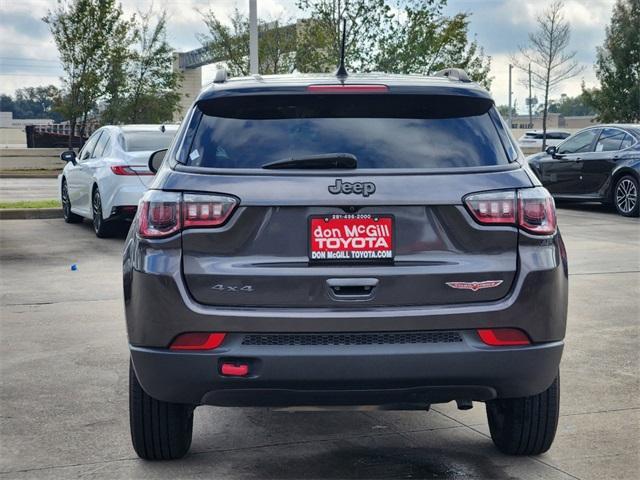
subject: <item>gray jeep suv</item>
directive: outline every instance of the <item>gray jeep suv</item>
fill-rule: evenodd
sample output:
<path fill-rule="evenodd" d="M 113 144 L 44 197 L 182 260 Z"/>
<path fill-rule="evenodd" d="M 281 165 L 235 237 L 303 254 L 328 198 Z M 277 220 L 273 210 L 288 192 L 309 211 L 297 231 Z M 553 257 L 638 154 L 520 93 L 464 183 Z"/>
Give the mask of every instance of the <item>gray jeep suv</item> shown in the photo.
<path fill-rule="evenodd" d="M 135 217 L 124 250 L 124 294 L 130 353 L 130 415 L 133 447 L 145 459 L 172 459 L 185 455 L 191 443 L 194 408 L 201 405 L 287 408 L 376 406 L 382 409 L 428 409 L 431 404 L 456 401 L 461 409 L 471 408 L 473 402 L 485 402 L 492 439 L 497 447 L 508 454 L 539 454 L 549 449 L 555 435 L 559 405 L 559 370 L 567 313 L 567 262 L 552 199 L 525 164 L 522 155 L 501 119 L 488 92 L 468 80 L 464 72 L 451 69 L 432 77 L 378 75 L 253 77 L 227 80 L 223 76 L 200 94 L 185 119 Z M 150 162 L 153 167 L 164 152 L 156 152 Z"/>

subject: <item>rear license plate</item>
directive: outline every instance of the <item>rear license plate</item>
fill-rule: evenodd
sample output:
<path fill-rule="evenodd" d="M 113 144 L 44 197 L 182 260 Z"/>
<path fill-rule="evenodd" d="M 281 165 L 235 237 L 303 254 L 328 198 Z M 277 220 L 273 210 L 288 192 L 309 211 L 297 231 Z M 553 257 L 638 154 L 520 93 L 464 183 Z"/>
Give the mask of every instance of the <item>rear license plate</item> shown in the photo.
<path fill-rule="evenodd" d="M 310 218 L 310 243 L 309 256 L 312 261 L 386 261 L 393 260 L 393 217 L 389 215 L 349 214 L 333 214 L 324 216 L 314 216 Z"/>

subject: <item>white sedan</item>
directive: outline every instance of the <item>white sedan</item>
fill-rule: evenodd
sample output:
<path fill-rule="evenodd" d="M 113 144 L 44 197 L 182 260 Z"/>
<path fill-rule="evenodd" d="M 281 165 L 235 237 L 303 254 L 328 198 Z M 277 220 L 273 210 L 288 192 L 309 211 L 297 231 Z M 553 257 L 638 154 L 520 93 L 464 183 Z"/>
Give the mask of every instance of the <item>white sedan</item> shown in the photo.
<path fill-rule="evenodd" d="M 139 200 L 153 180 L 153 174 L 148 167 L 148 161 L 151 153 L 157 150 L 168 148 L 177 130 L 177 125 L 132 125 L 128 126 L 106 126 L 99 129 L 87 140 L 77 155 L 72 151 L 61 153 L 61 159 L 67 162 L 59 179 L 64 220 L 68 223 L 77 223 L 87 218 L 92 220 L 95 232 L 98 237 L 106 237 L 114 233 L 115 227 L 123 221 L 130 220 L 136 211 Z"/>
<path fill-rule="evenodd" d="M 521 148 L 535 148 L 541 151 L 543 142 L 543 135 L 542 130 L 532 130 L 527 132 L 519 138 L 518 143 Z M 570 132 L 563 130 L 547 130 L 546 135 L 546 146 L 557 146 L 572 134 Z"/>

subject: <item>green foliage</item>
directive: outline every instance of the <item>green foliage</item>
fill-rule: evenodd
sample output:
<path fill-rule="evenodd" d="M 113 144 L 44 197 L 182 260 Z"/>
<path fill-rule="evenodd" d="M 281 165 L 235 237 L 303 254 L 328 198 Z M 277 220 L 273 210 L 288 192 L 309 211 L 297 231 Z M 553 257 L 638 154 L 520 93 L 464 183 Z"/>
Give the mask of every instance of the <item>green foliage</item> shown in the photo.
<path fill-rule="evenodd" d="M 106 93 L 106 107 L 102 115 L 102 123 L 161 123 L 171 121 L 179 103 L 180 96 L 177 91 L 180 81 L 180 75 L 173 71 L 173 51 L 166 39 L 166 10 L 157 15 L 151 9 L 146 12 L 140 12 L 136 20 L 135 26 L 130 33 L 134 40 L 134 47 L 122 52 L 112 58 L 110 80 Z"/>
<path fill-rule="evenodd" d="M 296 69 L 301 72 L 332 72 L 336 70 L 340 56 L 343 23 L 342 18 L 347 20 L 346 28 L 345 63 L 348 71 L 364 72 L 377 70 L 375 62 L 376 51 L 381 41 L 381 36 L 386 34 L 394 15 L 388 1 L 381 0 L 299 0 L 296 4 L 306 18 L 301 24 L 298 34 L 298 44 L 296 54 Z"/>
<path fill-rule="evenodd" d="M 249 75 L 249 21 L 248 16 L 241 14 L 237 8 L 230 19 L 230 27 L 223 23 L 216 15 L 213 9 L 202 13 L 203 20 L 209 31 L 208 34 L 200 35 L 199 39 L 203 45 L 210 50 L 213 59 L 218 62 L 224 62 L 231 76 L 244 76 Z M 290 73 L 293 68 L 293 53 L 296 47 L 296 25 L 282 19 L 278 19 L 268 23 L 262 20 L 258 21 L 259 45 L 259 72 L 263 74 L 269 74 Z"/>
<path fill-rule="evenodd" d="M 76 122 L 80 122 L 82 136 L 88 119 L 92 115 L 101 115 L 101 123 L 158 123 L 172 120 L 180 99 L 177 89 L 180 79 L 179 74 L 173 72 L 172 50 L 166 40 L 166 13 L 155 15 L 152 10 L 125 18 L 121 5 L 112 0 L 58 0 L 55 8 L 43 19 L 49 26 L 57 46 L 65 74 L 63 94 L 59 95 L 56 109 L 75 127 Z"/>
<path fill-rule="evenodd" d="M 489 76 L 490 60 L 475 40 L 470 42 L 468 38 L 469 13 L 462 13 L 449 17 L 442 14 L 447 0 L 409 0 L 392 2 L 388 0 L 298 0 L 298 7 L 309 17 L 300 29 L 296 63 L 297 70 L 304 72 L 327 72 L 335 69 L 338 61 L 341 35 L 341 18 L 347 18 L 346 62 L 348 70 L 359 72 L 378 71 L 407 74 L 414 73 L 427 75 L 447 67 L 464 68 L 472 79 L 489 87 L 492 80 Z"/>
<path fill-rule="evenodd" d="M 347 20 L 345 63 L 349 72 L 383 71 L 389 73 L 410 73 L 429 74 L 446 67 L 464 68 L 473 79 L 489 87 L 491 80 L 489 76 L 490 60 L 476 42 L 468 39 L 469 14 L 461 13 L 449 18 L 442 13 L 447 0 L 296 0 L 304 20 L 287 25 L 282 19 L 269 23 L 259 21 L 259 71 L 264 74 L 291 72 L 295 69 L 301 73 L 316 72 L 333 72 L 337 68 L 342 35 L 342 18 Z M 230 25 L 224 24 L 212 9 L 203 14 L 203 19 L 210 33 L 200 37 L 201 43 L 209 49 L 215 61 L 224 61 L 232 77 L 249 75 L 249 19 L 236 10 L 230 19 Z"/>
<path fill-rule="evenodd" d="M 61 95 L 61 91 L 53 85 L 48 86 L 30 87 L 26 87 L 16 90 L 14 97 L 7 95 L 0 95 L 0 110 L 12 112 L 14 118 L 18 119 L 37 118 L 52 119 L 57 122 L 61 121 L 62 117 L 55 109 Z"/>
<path fill-rule="evenodd" d="M 606 30 L 606 38 L 603 45 L 597 49 L 597 58 L 595 68 L 597 77 L 601 85 L 600 89 L 587 90 L 583 86 L 583 94 L 589 104 L 595 108 L 598 113 L 598 119 L 603 122 L 640 122 L 640 0 L 617 0 L 610 23 Z"/>
<path fill-rule="evenodd" d="M 58 109 L 70 122 L 74 128 L 79 117 L 81 128 L 80 134 L 84 134 L 89 113 L 96 108 L 97 102 L 105 92 L 110 78 L 110 71 L 114 58 L 122 57 L 131 42 L 130 32 L 132 20 L 125 20 L 121 5 L 116 5 L 114 0 L 58 0 L 55 8 L 49 11 L 43 21 L 48 24 L 59 52 L 60 58 L 65 75 L 64 84 L 65 94 Z"/>
<path fill-rule="evenodd" d="M 507 105 L 498 105 L 497 108 L 502 117 L 506 119 L 509 115 L 509 106 Z M 512 106 L 511 111 L 511 112 L 513 116 L 517 115 L 517 110 L 513 107 Z"/>
<path fill-rule="evenodd" d="M 448 67 L 455 67 L 464 69 L 474 81 L 479 82 L 489 89 L 491 81 L 489 76 L 490 66 L 490 57 L 486 57 L 483 50 L 475 40 L 469 42 L 468 37 L 469 13 L 459 13 L 451 17 L 444 16 L 442 11 L 447 2 L 441 0 L 434 0 L 427 2 L 417 1 L 408 3 L 405 7 L 403 14 L 393 17 L 387 36 L 383 37 L 376 60 L 376 69 L 389 72 L 430 74 Z"/>
<path fill-rule="evenodd" d="M 565 95 L 562 95 L 559 101 L 549 100 L 548 113 L 558 113 L 564 116 L 580 116 L 595 115 L 596 113 L 595 109 L 587 103 L 584 95 L 579 95 L 575 97 L 569 97 Z"/>

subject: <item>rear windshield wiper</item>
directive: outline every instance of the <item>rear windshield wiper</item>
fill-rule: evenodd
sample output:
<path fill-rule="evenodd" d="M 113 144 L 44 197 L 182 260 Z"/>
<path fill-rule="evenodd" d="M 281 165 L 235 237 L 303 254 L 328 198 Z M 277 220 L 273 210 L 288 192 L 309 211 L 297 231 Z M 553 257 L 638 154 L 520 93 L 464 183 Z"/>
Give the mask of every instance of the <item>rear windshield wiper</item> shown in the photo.
<path fill-rule="evenodd" d="M 329 154 L 312 155 L 287 158 L 267 163 L 261 167 L 265 169 L 353 169 L 357 168 L 357 159 L 354 155 L 346 153 L 327 153 Z"/>

